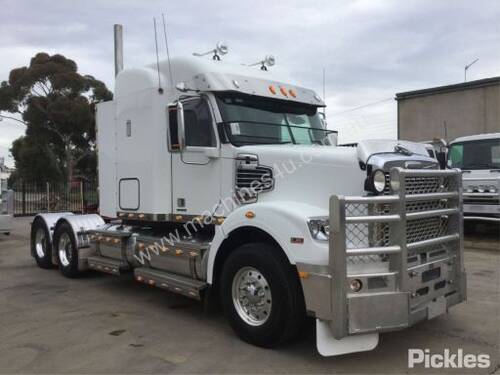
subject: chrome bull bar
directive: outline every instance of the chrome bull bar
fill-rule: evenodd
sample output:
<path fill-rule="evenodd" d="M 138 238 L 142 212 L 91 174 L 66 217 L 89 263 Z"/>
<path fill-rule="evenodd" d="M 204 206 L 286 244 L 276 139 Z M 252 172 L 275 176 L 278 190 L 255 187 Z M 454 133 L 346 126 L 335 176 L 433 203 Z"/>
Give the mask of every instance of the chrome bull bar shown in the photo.
<path fill-rule="evenodd" d="M 460 170 L 412 170 L 393 168 L 390 173 L 390 178 L 399 188 L 388 195 L 374 196 L 332 196 L 330 201 L 329 267 L 298 265 L 299 270 L 309 270 L 311 277 L 302 281 L 307 307 L 319 319 L 329 322 L 334 338 L 339 339 L 351 335 L 394 330 L 404 328 L 424 319 L 430 319 L 445 312 L 451 306 L 466 299 L 465 274 L 463 266 L 463 226 L 461 174 Z"/>
<path fill-rule="evenodd" d="M 411 325 L 418 317 L 412 319 L 411 314 L 422 315 L 423 308 L 428 318 L 432 318 L 439 306 L 434 306 L 438 299 L 442 310 L 453 303 L 446 303 L 446 297 L 459 293 L 458 302 L 466 298 L 463 275 L 461 171 L 455 170 L 407 170 L 394 167 L 390 174 L 391 181 L 396 181 L 400 188 L 392 195 L 368 197 L 354 197 L 332 196 L 330 202 L 330 264 L 332 287 L 332 318 L 331 325 L 335 338 L 341 338 L 351 334 L 398 329 Z M 350 284 L 354 279 L 356 288 L 362 285 L 361 291 L 351 290 Z M 439 255 L 431 259 L 432 254 Z M 430 249 L 430 254 L 424 251 Z"/>

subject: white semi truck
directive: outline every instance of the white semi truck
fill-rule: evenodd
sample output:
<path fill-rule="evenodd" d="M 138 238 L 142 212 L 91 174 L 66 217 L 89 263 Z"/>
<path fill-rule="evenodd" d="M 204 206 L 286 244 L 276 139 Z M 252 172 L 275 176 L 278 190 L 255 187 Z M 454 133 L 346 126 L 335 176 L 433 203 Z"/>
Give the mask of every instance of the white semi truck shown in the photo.
<path fill-rule="evenodd" d="M 462 169 L 463 173 L 463 201 L 464 219 L 471 222 L 479 221 L 500 222 L 500 133 L 489 133 L 458 138 L 451 142 L 448 154 L 448 161 L 449 167 Z"/>
<path fill-rule="evenodd" d="M 271 348 L 295 336 L 307 314 L 316 319 L 318 352 L 326 356 L 369 350 L 377 346 L 379 333 L 405 328 L 447 312 L 448 308 L 467 299 L 462 250 L 461 176 L 459 170 L 439 170 L 435 159 L 429 157 L 424 145 L 400 141 L 363 141 L 356 147 L 335 146 L 336 133 L 324 129 L 318 111 L 325 104 L 314 91 L 274 78 L 273 71 L 197 57 L 167 60 L 141 68 L 127 69 L 117 73 L 114 100 L 97 105 L 100 199 L 100 215 L 40 214 L 34 218 L 31 231 L 31 252 L 41 268 L 58 267 L 65 277 L 76 277 L 88 269 L 116 275 L 131 271 L 138 282 L 200 300 L 216 297 L 234 331 L 246 342 Z"/>

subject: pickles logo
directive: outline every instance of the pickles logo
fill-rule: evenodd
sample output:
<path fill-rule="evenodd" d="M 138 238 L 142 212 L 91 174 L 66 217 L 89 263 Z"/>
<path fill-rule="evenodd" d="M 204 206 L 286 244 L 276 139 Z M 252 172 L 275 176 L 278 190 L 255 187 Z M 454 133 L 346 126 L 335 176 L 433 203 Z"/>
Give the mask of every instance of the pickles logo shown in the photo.
<path fill-rule="evenodd" d="M 422 366 L 425 368 L 431 368 L 435 369 L 444 368 L 465 368 L 469 369 L 474 368 L 489 368 L 491 364 L 489 354 L 468 354 L 463 352 L 463 349 L 459 349 L 455 352 L 450 351 L 450 349 L 444 349 L 443 353 L 431 353 L 429 349 L 408 349 L 408 368 L 414 368 L 418 366 Z"/>

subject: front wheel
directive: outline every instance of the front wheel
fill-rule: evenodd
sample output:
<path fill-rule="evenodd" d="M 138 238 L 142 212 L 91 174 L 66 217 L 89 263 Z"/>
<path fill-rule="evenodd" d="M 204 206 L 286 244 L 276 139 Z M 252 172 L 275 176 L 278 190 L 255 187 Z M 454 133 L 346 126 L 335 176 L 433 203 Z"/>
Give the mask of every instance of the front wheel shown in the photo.
<path fill-rule="evenodd" d="M 255 345 L 265 347 L 274 347 L 294 337 L 300 329 L 305 317 L 304 301 L 299 281 L 296 273 L 286 258 L 282 254 L 280 249 L 264 243 L 243 244 L 231 254 L 225 263 L 220 282 L 221 304 L 232 328 L 243 340 Z"/>

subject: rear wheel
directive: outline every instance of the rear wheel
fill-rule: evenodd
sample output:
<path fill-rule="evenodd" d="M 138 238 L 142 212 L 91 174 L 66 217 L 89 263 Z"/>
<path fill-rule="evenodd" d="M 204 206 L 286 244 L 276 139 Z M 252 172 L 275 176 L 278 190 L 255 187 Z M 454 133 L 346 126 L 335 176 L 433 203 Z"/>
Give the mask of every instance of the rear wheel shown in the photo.
<path fill-rule="evenodd" d="M 293 268 L 282 254 L 280 249 L 265 243 L 254 243 L 241 246 L 232 253 L 224 264 L 220 284 L 221 302 L 226 316 L 232 328 L 243 340 L 255 345 L 265 347 L 274 347 L 294 337 L 301 327 L 305 317 L 304 301 L 299 280 Z"/>
<path fill-rule="evenodd" d="M 32 225 L 31 232 L 31 251 L 37 263 L 40 268 L 48 269 L 53 268 L 52 257 L 52 245 L 48 229 L 46 225 L 42 219 L 38 217 L 34 221 Z"/>
<path fill-rule="evenodd" d="M 78 252 L 72 228 L 68 223 L 63 223 L 57 227 L 54 236 L 54 249 L 56 252 L 60 271 L 65 277 L 72 278 L 79 276 L 80 272 L 78 267 L 79 265 Z"/>

